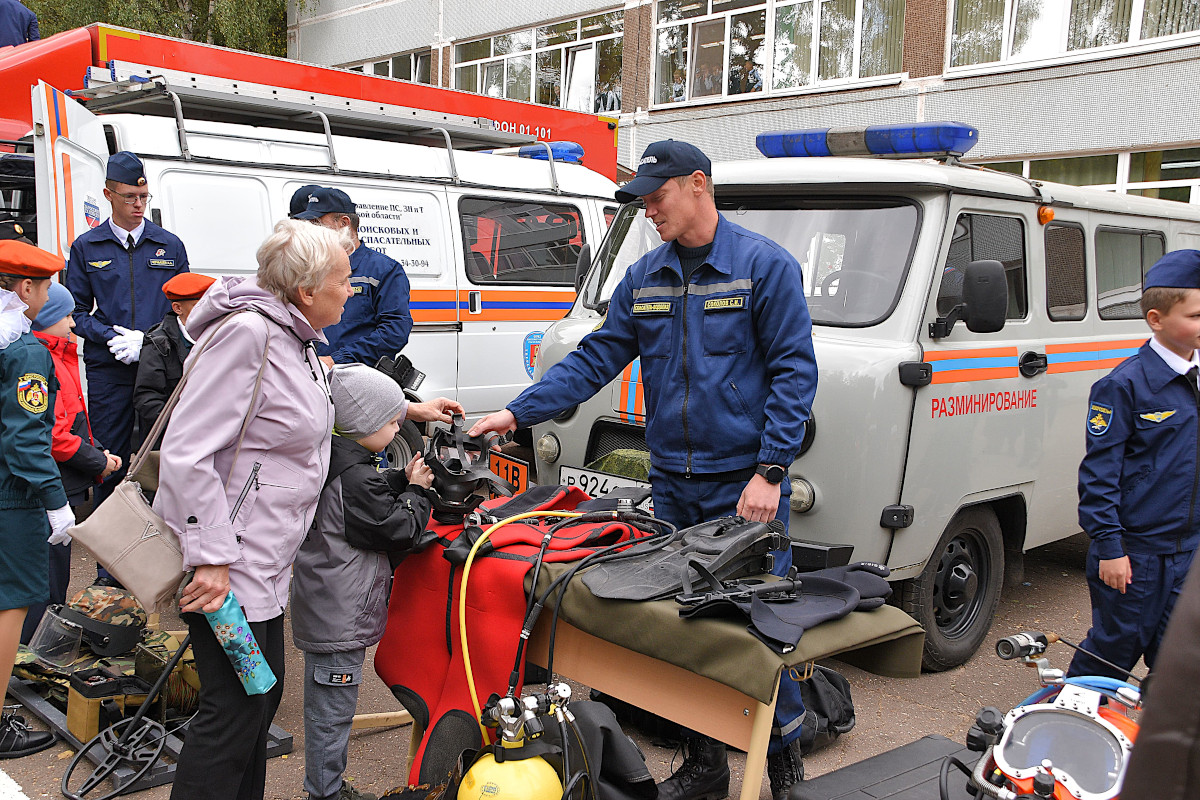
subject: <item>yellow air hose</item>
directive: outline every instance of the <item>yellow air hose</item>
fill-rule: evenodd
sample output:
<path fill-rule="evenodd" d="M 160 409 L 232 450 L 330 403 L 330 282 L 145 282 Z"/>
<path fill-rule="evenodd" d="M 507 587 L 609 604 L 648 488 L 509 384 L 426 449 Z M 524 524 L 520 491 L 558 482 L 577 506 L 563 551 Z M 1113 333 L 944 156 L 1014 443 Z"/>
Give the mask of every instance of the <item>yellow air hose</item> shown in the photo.
<path fill-rule="evenodd" d="M 584 515 L 579 512 L 549 511 L 534 511 L 513 516 L 500 521 L 489 527 L 472 546 L 464 565 L 459 597 L 459 632 L 466 679 L 476 718 L 480 726 L 484 741 L 488 741 L 488 732 L 482 721 L 482 711 L 474 681 L 467 639 L 466 614 L 468 581 L 471 568 L 477 552 L 494 531 L 510 523 L 533 517 L 551 517 L 574 518 Z"/>

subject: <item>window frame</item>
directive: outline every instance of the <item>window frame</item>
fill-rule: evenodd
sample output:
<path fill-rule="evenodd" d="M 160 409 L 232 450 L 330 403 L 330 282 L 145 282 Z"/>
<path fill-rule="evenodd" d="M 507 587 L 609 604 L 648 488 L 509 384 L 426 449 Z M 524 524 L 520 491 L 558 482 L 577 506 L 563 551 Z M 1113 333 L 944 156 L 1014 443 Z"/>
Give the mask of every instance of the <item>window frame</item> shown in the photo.
<path fill-rule="evenodd" d="M 1001 33 L 1001 54 L 998 60 L 956 66 L 952 64 L 956 4 L 964 0 L 948 0 L 946 9 L 943 75 L 948 79 L 1074 63 L 1173 48 L 1189 44 L 1200 43 L 1200 30 L 1183 32 L 1160 37 L 1140 38 L 1146 0 L 1132 0 L 1129 39 L 1124 42 L 1074 50 L 1065 49 L 1069 32 L 1069 5 L 1065 13 L 1067 21 L 1061 34 L 1063 49 L 1051 55 L 1015 60 L 1011 58 L 1012 34 L 1015 8 L 1019 0 L 1005 0 L 1003 16 L 1004 27 Z"/>
<path fill-rule="evenodd" d="M 853 50 L 850 76 L 821 79 L 819 75 L 821 54 L 820 39 L 821 23 L 820 6 L 833 0 L 772 0 L 715 11 L 711 11 L 711 0 L 704 0 L 708 9 L 706 13 L 674 19 L 660 19 L 660 1 L 656 0 L 653 5 L 650 37 L 651 61 L 650 109 L 654 110 L 798 95 L 886 85 L 899 83 L 905 74 L 902 59 L 897 72 L 864 77 L 860 76 L 863 47 L 863 11 L 867 0 L 854 0 Z M 800 86 L 775 87 L 775 37 L 778 10 L 805 4 L 812 5 L 810 36 L 810 81 Z M 765 14 L 764 36 L 755 65 L 759 69 L 762 86 L 761 90 L 729 93 L 729 78 L 731 66 L 733 19 L 759 11 Z M 724 61 L 721 78 L 721 93 L 692 97 L 692 66 L 690 56 L 694 25 L 709 23 L 718 20 L 724 21 Z M 686 28 L 682 39 L 687 42 L 683 66 L 685 83 L 684 100 L 658 101 L 660 59 L 658 44 L 661 31 L 678 26 Z M 902 15 L 899 36 L 902 47 L 904 32 Z"/>
<path fill-rule="evenodd" d="M 468 243 L 465 217 L 470 216 L 477 221 L 481 215 L 465 211 L 464 204 L 472 202 L 508 203 L 514 205 L 536 203 L 549 211 L 551 206 L 560 206 L 576 215 L 581 248 L 587 244 L 587 228 L 582 207 L 566 202 L 566 198 L 558 199 L 546 199 L 535 197 L 522 197 L 464 194 L 458 198 L 457 212 L 459 233 L 462 239 L 463 273 L 471 285 L 479 287 L 498 286 L 529 286 L 553 288 L 574 287 L 574 263 L 562 266 L 571 271 L 564 282 L 520 280 L 493 280 L 481 281 L 472 276 L 469 266 L 470 258 L 469 253 L 474 252 Z"/>
<path fill-rule="evenodd" d="M 1045 300 L 1045 306 L 1047 317 L 1051 322 L 1078 322 L 1086 319 L 1091 307 L 1090 302 L 1091 296 L 1090 289 L 1093 282 L 1090 278 L 1094 270 L 1093 260 L 1089 259 L 1086 227 L 1081 223 L 1069 220 L 1053 220 L 1044 226 L 1042 241 L 1043 245 L 1043 261 L 1046 293 Z M 1050 272 L 1046 236 L 1053 228 L 1067 228 L 1079 231 L 1083 257 L 1083 291 L 1082 310 L 1079 316 L 1064 317 L 1055 315 L 1050 304 Z"/>
<path fill-rule="evenodd" d="M 1140 295 L 1144 285 L 1145 275 L 1149 267 L 1146 263 L 1145 255 L 1145 239 L 1149 236 L 1157 237 L 1161 241 L 1164 253 L 1167 252 L 1167 238 L 1165 230 L 1146 228 L 1130 228 L 1109 224 L 1102 224 L 1096 226 L 1093 232 L 1092 243 L 1095 253 L 1094 268 L 1096 272 L 1095 291 L 1097 314 L 1098 318 L 1104 321 L 1125 321 L 1143 318 L 1139 310 L 1136 315 L 1129 317 L 1104 317 L 1104 309 L 1100 303 L 1099 268 L 1100 254 L 1099 239 L 1101 233 L 1113 233 L 1131 235 L 1137 235 L 1139 239 L 1140 278 L 1138 283 Z"/>

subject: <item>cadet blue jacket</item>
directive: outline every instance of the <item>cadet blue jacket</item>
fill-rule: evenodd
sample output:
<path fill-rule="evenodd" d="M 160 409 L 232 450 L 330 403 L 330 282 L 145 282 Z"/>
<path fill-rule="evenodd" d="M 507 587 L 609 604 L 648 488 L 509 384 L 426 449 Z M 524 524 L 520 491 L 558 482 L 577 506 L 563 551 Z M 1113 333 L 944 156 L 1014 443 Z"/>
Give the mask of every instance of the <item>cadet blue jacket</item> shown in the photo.
<path fill-rule="evenodd" d="M 1079 493 L 1079 517 L 1081 526 L 1092 539 L 1100 559 L 1116 559 L 1128 553 L 1157 554 L 1194 551 L 1200 541 L 1200 509 L 1198 505 L 1200 438 L 1197 396 L 1186 377 L 1176 372 L 1147 344 L 1092 386 L 1087 417 L 1086 454 L 1080 466 Z"/>
<path fill-rule="evenodd" d="M 15 46 L 40 39 L 37 17 L 32 11 L 16 0 L 0 0 L 0 46 Z"/>
<path fill-rule="evenodd" d="M 381 356 L 394 357 L 407 343 L 412 326 L 409 304 L 410 285 L 406 274 L 399 263 L 385 255 L 361 244 L 350 257 L 352 272 L 350 280 L 354 288 L 354 295 L 347 300 L 340 322 L 323 330 L 329 344 L 318 347 L 319 355 L 331 357 L 335 363 L 363 363 L 373 367 Z"/>
<path fill-rule="evenodd" d="M 114 325 L 145 332 L 162 321 L 171 308 L 161 286 L 177 274 L 188 271 L 188 259 L 183 243 L 173 234 L 147 220 L 142 235 L 131 255 L 123 241 L 119 241 L 107 220 L 77 238 L 71 248 L 65 284 L 76 300 L 75 312 L 76 334 L 84 340 L 84 362 L 90 374 L 102 373 L 109 382 L 132 385 L 136 378 L 138 362 L 128 365 L 115 360 L 106 343 L 117 334 Z"/>
<path fill-rule="evenodd" d="M 742 469 L 758 463 L 789 465 L 797 456 L 816 390 L 817 372 L 799 263 L 781 246 L 721 217 L 710 254 L 686 288 L 673 242 L 663 245 L 635 262 L 614 292 L 603 326 L 583 339 L 580 346 L 507 406 L 523 428 L 547 420 L 593 395 L 639 355 L 647 414 L 646 438 L 655 466 L 666 471 L 708 473 Z"/>
<path fill-rule="evenodd" d="M 29 509 L 43 507 L 49 511 L 68 504 L 58 468 L 51 451 L 56 385 L 51 352 L 31 333 L 27 332 L 0 352 L 0 495 L 0 509 Z"/>

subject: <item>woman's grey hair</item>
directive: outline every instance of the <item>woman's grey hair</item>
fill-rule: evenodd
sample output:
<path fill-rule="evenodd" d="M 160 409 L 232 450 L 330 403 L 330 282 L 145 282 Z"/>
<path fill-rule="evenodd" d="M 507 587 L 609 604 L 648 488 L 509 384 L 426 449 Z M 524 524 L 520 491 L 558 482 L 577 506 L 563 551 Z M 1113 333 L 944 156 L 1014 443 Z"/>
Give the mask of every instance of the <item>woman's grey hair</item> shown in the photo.
<path fill-rule="evenodd" d="M 355 249 L 348 231 L 343 229 L 337 231 L 304 221 L 284 219 L 276 224 L 272 233 L 259 247 L 256 256 L 258 262 L 257 283 L 286 303 L 295 301 L 300 288 L 312 291 L 320 288 L 335 266 L 339 252 L 351 253 Z"/>

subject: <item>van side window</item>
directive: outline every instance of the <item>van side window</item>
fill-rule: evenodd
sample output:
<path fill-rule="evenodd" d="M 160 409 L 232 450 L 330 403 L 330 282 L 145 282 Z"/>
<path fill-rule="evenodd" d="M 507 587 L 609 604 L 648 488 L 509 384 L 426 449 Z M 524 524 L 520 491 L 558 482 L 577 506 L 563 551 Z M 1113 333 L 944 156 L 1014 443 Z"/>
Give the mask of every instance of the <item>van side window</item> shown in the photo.
<path fill-rule="evenodd" d="M 1009 297 L 1007 319 L 1023 319 L 1027 312 L 1026 268 L 1024 230 L 1021 219 L 979 214 L 961 214 L 956 222 L 951 243 L 941 278 L 937 303 L 938 315 L 946 315 L 962 298 L 962 287 L 967 265 L 972 261 L 999 260 L 1005 268 Z"/>
<path fill-rule="evenodd" d="M 603 210 L 605 221 L 606 229 L 611 227 L 612 223 L 615 218 L 619 208 L 615 206 L 605 206 Z"/>
<path fill-rule="evenodd" d="M 1045 229 L 1046 298 L 1048 317 L 1054 321 L 1071 321 L 1084 319 L 1087 308 L 1085 235 L 1081 226 L 1069 224 L 1050 224 Z"/>
<path fill-rule="evenodd" d="M 579 209 L 571 206 L 512 199 L 490 198 L 463 198 L 460 202 L 460 214 L 464 244 L 466 272 L 469 281 L 478 284 L 531 284 L 573 286 L 578 255 L 585 240 Z"/>
<path fill-rule="evenodd" d="M 1165 254 L 1165 237 L 1161 232 L 1099 228 L 1096 234 L 1097 302 L 1101 319 L 1141 319 L 1140 302 L 1144 272 Z"/>

